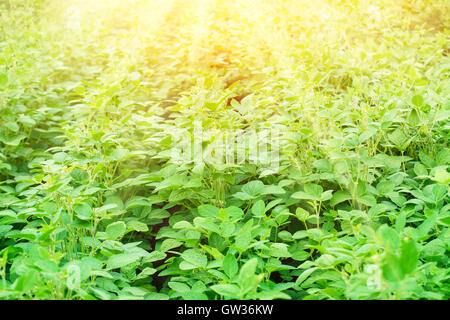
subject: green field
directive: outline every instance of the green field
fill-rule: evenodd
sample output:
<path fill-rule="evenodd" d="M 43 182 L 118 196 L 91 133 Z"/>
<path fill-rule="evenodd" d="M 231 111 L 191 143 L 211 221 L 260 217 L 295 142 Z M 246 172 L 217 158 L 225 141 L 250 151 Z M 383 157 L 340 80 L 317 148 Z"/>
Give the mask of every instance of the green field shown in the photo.
<path fill-rule="evenodd" d="M 269 299 L 313 300 L 450 299 L 450 146 L 450 0 L 269 0 L 263 1 L 239 0 L 0 0 L 0 299 L 82 299 L 122 300 L 129 299 L 238 300 Z"/>

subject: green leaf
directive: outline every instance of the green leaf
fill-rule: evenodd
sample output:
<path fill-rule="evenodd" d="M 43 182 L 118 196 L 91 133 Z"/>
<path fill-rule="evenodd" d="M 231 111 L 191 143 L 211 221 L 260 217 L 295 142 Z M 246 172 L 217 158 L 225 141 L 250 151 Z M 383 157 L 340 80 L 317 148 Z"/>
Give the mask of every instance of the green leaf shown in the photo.
<path fill-rule="evenodd" d="M 144 297 L 145 300 L 168 300 L 171 298 L 168 295 L 160 293 L 154 292 L 153 292 L 146 294 Z"/>
<path fill-rule="evenodd" d="M 185 261 L 192 265 L 196 267 L 200 267 L 204 268 L 207 266 L 208 260 L 205 254 L 201 253 L 194 249 L 188 249 L 183 252 L 181 256 Z"/>
<path fill-rule="evenodd" d="M 18 119 L 18 121 L 24 125 L 24 126 L 28 127 L 32 127 L 36 125 L 36 121 L 32 118 L 28 116 L 24 115 L 20 115 Z"/>
<path fill-rule="evenodd" d="M 125 149 L 117 148 L 112 152 L 108 158 L 108 160 L 120 161 L 126 158 L 129 153 L 129 150 Z"/>
<path fill-rule="evenodd" d="M 147 199 L 143 197 L 133 197 L 127 201 L 125 206 L 127 210 L 128 210 L 139 207 L 146 207 L 150 206 L 148 199 Z"/>
<path fill-rule="evenodd" d="M 214 285 L 210 286 L 211 289 L 220 295 L 227 297 L 234 298 L 238 298 L 240 294 L 240 288 L 237 286 L 233 284 L 217 284 L 219 285 Z"/>
<path fill-rule="evenodd" d="M 420 123 L 421 122 L 419 114 L 416 109 L 412 109 L 408 117 L 408 124 L 412 127 L 418 126 Z"/>
<path fill-rule="evenodd" d="M 424 188 L 423 190 L 423 194 L 426 198 L 423 200 L 429 200 L 426 202 L 429 202 L 435 204 L 439 202 L 444 199 L 448 192 L 448 190 L 446 186 L 438 184 L 432 184 L 434 185 L 429 185 Z"/>
<path fill-rule="evenodd" d="M 375 197 L 369 194 L 364 194 L 366 195 L 359 196 L 357 197 L 357 201 L 362 204 L 368 206 L 374 206 L 376 205 L 376 201 Z"/>
<path fill-rule="evenodd" d="M 139 280 L 144 279 L 156 273 L 157 271 L 158 270 L 150 267 L 146 267 L 132 280 L 136 281 Z"/>
<path fill-rule="evenodd" d="M 272 243 L 270 246 L 270 255 L 274 257 L 281 258 L 286 258 L 291 257 L 291 253 L 288 251 L 288 247 L 287 244 L 283 243 Z"/>
<path fill-rule="evenodd" d="M 42 271 L 47 272 L 54 273 L 58 272 L 58 266 L 54 261 L 48 260 L 39 260 L 34 263 L 35 266 L 39 267 Z"/>
<path fill-rule="evenodd" d="M 251 200 L 255 198 L 255 196 L 250 195 L 244 192 L 238 192 L 234 194 L 233 193 L 233 198 L 234 197 L 240 200 L 245 201 Z"/>
<path fill-rule="evenodd" d="M 400 264 L 402 271 L 404 274 L 408 274 L 414 271 L 416 267 L 418 259 L 418 251 L 415 243 L 414 240 L 410 239 L 406 241 L 402 241 L 401 250 L 400 260 Z"/>
<path fill-rule="evenodd" d="M 181 229 L 185 230 L 189 229 L 193 229 L 195 227 L 192 224 L 186 221 L 177 221 L 173 226 L 174 229 Z"/>
<path fill-rule="evenodd" d="M 239 275 L 239 282 L 241 289 L 241 295 L 245 295 L 247 293 L 252 291 L 256 292 L 258 285 L 262 278 L 255 275 L 257 264 L 258 262 L 256 258 L 252 258 L 245 263 L 241 268 Z"/>
<path fill-rule="evenodd" d="M 83 203 L 83 204 L 75 206 L 74 208 L 74 212 L 76 213 L 77 218 L 78 218 L 82 220 L 89 220 L 92 216 L 93 211 L 90 205 L 86 203 Z"/>
<path fill-rule="evenodd" d="M 187 262 L 186 261 L 182 261 L 179 265 L 179 269 L 182 270 L 192 270 L 197 268 L 199 267 L 195 265 Z"/>
<path fill-rule="evenodd" d="M 286 192 L 282 187 L 274 185 L 266 185 L 261 193 L 261 194 L 265 195 L 270 194 L 274 194 L 278 195 L 281 194 L 285 194 Z"/>
<path fill-rule="evenodd" d="M 292 253 L 292 259 L 299 261 L 303 261 L 307 259 L 308 258 L 310 254 L 308 252 L 304 251 L 294 251 L 296 252 Z"/>
<path fill-rule="evenodd" d="M 1 72 L 0 75 L 0 88 L 3 87 L 5 87 L 8 83 L 8 75 L 5 73 Z"/>
<path fill-rule="evenodd" d="M 159 250 L 162 252 L 165 252 L 174 248 L 181 246 L 183 243 L 174 239 L 167 239 L 162 242 L 162 243 Z"/>
<path fill-rule="evenodd" d="M 444 256 L 446 251 L 446 245 L 442 240 L 438 239 L 434 239 L 428 243 L 423 247 L 422 254 L 425 257 L 434 257 L 439 258 Z"/>
<path fill-rule="evenodd" d="M 112 294 L 101 288 L 93 287 L 91 287 L 90 290 L 91 291 L 98 297 L 103 300 L 111 300 L 113 296 Z"/>
<path fill-rule="evenodd" d="M 331 199 L 332 197 L 333 190 L 332 192 L 332 190 L 328 190 L 324 192 L 323 192 L 320 197 L 320 201 L 326 201 Z"/>
<path fill-rule="evenodd" d="M 186 292 L 182 293 L 182 296 L 184 300 L 208 300 L 208 296 L 203 293 L 199 292 L 191 291 Z"/>
<path fill-rule="evenodd" d="M 235 247 L 242 252 L 246 250 L 250 244 L 252 237 L 250 232 L 241 232 L 235 239 Z"/>
<path fill-rule="evenodd" d="M 359 144 L 361 144 L 370 138 L 377 133 L 377 130 L 375 129 L 372 129 L 365 131 L 360 135 L 358 140 Z"/>
<path fill-rule="evenodd" d="M 4 136 L 4 135 L 0 133 L 0 142 L 2 142 L 7 145 L 15 147 L 19 146 L 22 140 L 26 138 L 26 135 L 22 134 L 12 135 Z"/>
<path fill-rule="evenodd" d="M 321 197 L 323 192 L 323 188 L 319 185 L 315 184 L 308 184 L 304 185 L 304 193 L 303 191 L 299 191 L 292 194 L 292 198 L 296 199 L 311 200 L 318 201 L 322 201 Z M 331 198 L 331 193 L 328 193 L 324 199 L 325 200 L 327 200 Z"/>
<path fill-rule="evenodd" d="M 414 166 L 414 171 L 417 176 L 427 176 L 428 174 L 428 172 L 426 168 L 423 164 L 419 163 L 416 163 Z"/>
<path fill-rule="evenodd" d="M 438 215 L 434 214 L 425 219 L 425 220 L 417 229 L 421 238 L 425 238 L 431 230 L 436 224 L 437 220 L 437 216 Z"/>
<path fill-rule="evenodd" d="M 390 252 L 387 252 L 384 258 L 384 260 L 382 266 L 381 265 L 382 273 L 383 277 L 387 280 L 393 282 L 398 282 L 404 279 L 405 275 L 402 269 L 400 259 L 394 254 Z"/>
<path fill-rule="evenodd" d="M 185 283 L 173 281 L 170 281 L 168 284 L 169 287 L 173 290 L 177 292 L 184 293 L 182 292 L 187 292 L 191 290 L 191 288 L 187 285 Z"/>
<path fill-rule="evenodd" d="M 397 232 L 401 232 L 405 226 L 406 222 L 406 212 L 402 211 L 397 215 L 395 223 L 395 228 Z"/>
<path fill-rule="evenodd" d="M 9 122 L 3 125 L 5 126 L 5 127 L 14 132 L 18 132 L 20 128 L 18 124 L 15 122 Z"/>
<path fill-rule="evenodd" d="M 315 197 L 320 197 L 323 191 L 323 189 L 320 185 L 314 184 L 307 184 L 303 186 L 305 187 L 304 188 L 305 192 Z"/>
<path fill-rule="evenodd" d="M 230 206 L 225 209 L 226 213 L 230 215 L 234 219 L 239 219 L 243 217 L 244 215 L 244 214 L 243 210 L 238 207 L 234 206 Z"/>
<path fill-rule="evenodd" d="M 312 273 L 318 269 L 318 267 L 315 267 L 307 269 L 301 273 L 297 279 L 295 284 L 297 285 L 301 285 L 301 283 L 307 279 Z"/>
<path fill-rule="evenodd" d="M 161 209 L 153 209 L 148 216 L 148 219 L 164 219 L 170 216 L 170 214 L 167 210 Z"/>
<path fill-rule="evenodd" d="M 300 231 L 295 232 L 293 236 L 293 239 L 297 240 L 302 239 L 308 237 L 309 237 L 309 233 L 307 231 L 303 230 L 298 230 Z"/>
<path fill-rule="evenodd" d="M 415 95 L 414 97 L 413 95 L 412 102 L 413 104 L 418 107 L 422 107 L 424 103 L 424 98 L 420 95 Z"/>
<path fill-rule="evenodd" d="M 433 180 L 440 183 L 444 185 L 449 185 L 450 183 L 450 173 L 443 167 L 439 167 L 435 169 L 435 173 L 431 180 Z"/>
<path fill-rule="evenodd" d="M 142 259 L 143 255 L 138 253 L 124 253 L 122 254 L 118 254 L 111 256 L 107 262 L 107 270 L 110 270 L 120 268 L 132 263 L 137 262 L 141 257 Z"/>
<path fill-rule="evenodd" d="M 219 227 L 220 229 L 220 233 L 222 236 L 223 237 L 227 238 L 233 235 L 233 234 L 235 230 L 235 224 L 230 221 L 229 221 L 225 220 L 227 221 L 222 222 Z"/>
<path fill-rule="evenodd" d="M 206 204 L 198 207 L 198 212 L 200 216 L 205 217 L 214 217 L 212 218 L 218 217 L 219 213 L 219 208 L 216 207 L 212 205 Z"/>
<path fill-rule="evenodd" d="M 167 255 L 163 252 L 159 251 L 152 251 L 145 257 L 143 261 L 146 263 L 152 262 L 164 259 Z"/>
<path fill-rule="evenodd" d="M 263 200 L 258 200 L 252 207 L 251 212 L 252 210 L 253 215 L 257 217 L 261 217 L 265 216 L 265 204 Z"/>
<path fill-rule="evenodd" d="M 407 150 L 406 149 L 409 144 L 411 140 L 406 136 L 402 130 L 398 129 L 396 129 L 393 133 L 389 134 L 388 137 L 391 143 L 401 151 Z"/>
<path fill-rule="evenodd" d="M 332 170 L 332 164 L 326 159 L 321 159 L 314 161 L 312 165 L 317 169 L 320 171 L 325 172 L 331 172 Z"/>
<path fill-rule="evenodd" d="M 296 212 L 295 214 L 297 218 L 301 221 L 305 221 L 309 218 L 310 214 L 309 212 L 304 209 L 300 207 L 298 207 L 296 208 Z"/>
<path fill-rule="evenodd" d="M 130 231 L 131 230 L 139 232 L 145 232 L 149 231 L 148 227 L 146 224 L 136 220 L 132 220 L 127 222 L 127 227 Z"/>
<path fill-rule="evenodd" d="M 239 279 L 241 284 L 245 282 L 245 280 L 254 275 L 255 274 L 258 261 L 256 258 L 251 258 L 253 259 L 248 260 L 242 267 L 239 273 Z"/>
<path fill-rule="evenodd" d="M 319 258 L 315 260 L 316 265 L 320 266 L 318 267 L 326 268 L 332 266 L 336 260 L 337 259 L 333 256 L 329 254 L 322 254 Z"/>
<path fill-rule="evenodd" d="M 293 193 L 291 197 L 295 199 L 308 200 L 314 200 L 318 201 L 321 199 L 318 197 L 316 197 L 307 193 L 302 191 L 298 191 L 298 192 Z"/>
<path fill-rule="evenodd" d="M 437 156 L 436 154 L 436 159 L 437 165 L 442 166 L 450 165 L 450 150 L 449 148 L 445 148 L 438 152 Z"/>
<path fill-rule="evenodd" d="M 175 190 L 172 190 L 168 200 L 171 202 L 176 202 L 181 201 L 185 199 L 190 199 L 188 198 L 192 197 L 193 193 L 191 190 L 177 189 L 173 189 Z"/>
<path fill-rule="evenodd" d="M 97 209 L 97 213 L 105 212 L 108 211 L 112 211 L 110 210 L 118 208 L 118 205 L 115 203 L 109 203 L 111 204 L 106 204 L 101 207 Z"/>
<path fill-rule="evenodd" d="M 18 278 L 15 282 L 13 286 L 14 290 L 21 292 L 27 292 L 31 290 L 35 285 L 38 279 L 39 275 L 39 274 L 36 270 L 30 269 Z"/>
<path fill-rule="evenodd" d="M 264 183 L 258 180 L 254 181 L 251 181 L 242 187 L 242 192 L 243 192 L 251 196 L 256 196 L 260 194 L 264 191 L 265 188 Z"/>
<path fill-rule="evenodd" d="M 108 238 L 108 239 L 115 240 L 122 237 L 125 234 L 126 230 L 126 226 L 124 222 L 120 221 L 113 223 L 108 225 L 106 229 L 106 234 Z"/>
<path fill-rule="evenodd" d="M 225 257 L 223 261 L 223 268 L 225 273 L 229 278 L 233 278 L 237 273 L 239 268 L 236 258 L 232 254 L 228 253 Z"/>
<path fill-rule="evenodd" d="M 389 248 L 389 250 L 395 250 L 400 247 L 400 239 L 396 231 L 388 226 L 384 224 L 378 229 L 378 233 L 385 244 L 385 246 Z"/>
<path fill-rule="evenodd" d="M 352 198 L 349 192 L 343 190 L 339 190 L 334 193 L 330 202 L 330 206 L 334 206 L 340 203 L 351 199 Z"/>
<path fill-rule="evenodd" d="M 419 157 L 422 163 L 428 168 L 432 168 L 436 166 L 436 164 L 432 157 L 431 157 L 425 153 L 421 151 L 419 151 Z"/>
<path fill-rule="evenodd" d="M 389 193 L 393 192 L 395 185 L 396 184 L 392 181 L 386 180 L 385 181 L 381 181 L 381 182 L 377 184 L 376 188 L 378 192 L 382 195 L 385 195 Z"/>

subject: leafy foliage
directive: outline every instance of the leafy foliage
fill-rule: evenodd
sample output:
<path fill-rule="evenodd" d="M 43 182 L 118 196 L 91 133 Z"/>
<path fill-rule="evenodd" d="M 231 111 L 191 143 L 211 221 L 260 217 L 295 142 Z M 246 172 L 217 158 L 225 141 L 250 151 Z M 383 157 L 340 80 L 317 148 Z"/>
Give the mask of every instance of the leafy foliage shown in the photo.
<path fill-rule="evenodd" d="M 407 1 L 307 0 L 266 1 L 255 8 L 244 1 L 170 1 L 120 0 L 94 1 L 0 0 L 0 299 L 450 299 L 449 118 L 450 113 L 449 48 L 449 1 Z M 274 128 L 281 132 L 280 165 L 276 172 L 248 159 L 234 164 L 176 162 L 171 155 L 177 154 L 180 140 L 195 133 L 195 122 L 201 123 L 206 141 L 200 147 L 204 151 L 227 133 L 260 126 Z"/>

